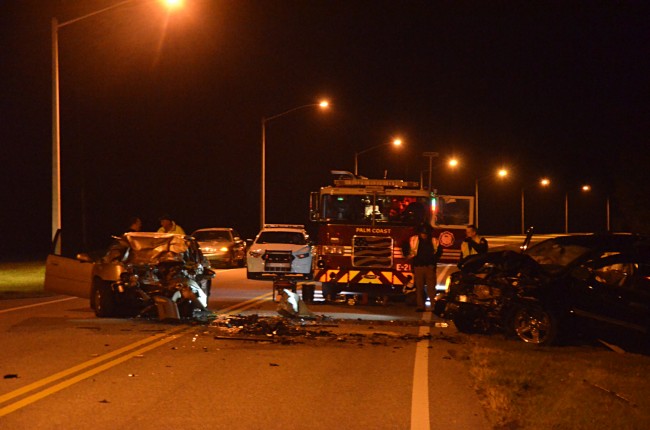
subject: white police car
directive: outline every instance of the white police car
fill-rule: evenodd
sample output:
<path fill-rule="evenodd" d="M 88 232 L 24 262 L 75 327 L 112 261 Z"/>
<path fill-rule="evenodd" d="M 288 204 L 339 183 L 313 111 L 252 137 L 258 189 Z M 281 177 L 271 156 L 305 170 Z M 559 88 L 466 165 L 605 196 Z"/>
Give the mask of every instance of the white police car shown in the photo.
<path fill-rule="evenodd" d="M 303 225 L 275 224 L 267 224 L 258 234 L 247 253 L 247 279 L 258 279 L 271 278 L 279 276 L 292 277 L 307 279 L 311 279 L 313 275 L 312 264 L 312 247 Z"/>

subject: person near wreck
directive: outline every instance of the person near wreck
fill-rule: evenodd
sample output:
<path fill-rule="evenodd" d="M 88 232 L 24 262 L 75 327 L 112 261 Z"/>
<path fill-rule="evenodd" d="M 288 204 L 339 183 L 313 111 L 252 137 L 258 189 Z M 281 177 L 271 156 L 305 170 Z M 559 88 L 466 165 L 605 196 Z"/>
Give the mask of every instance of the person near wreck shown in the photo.
<path fill-rule="evenodd" d="M 439 243 L 438 239 L 433 236 L 433 232 L 431 227 L 425 224 L 418 227 L 417 234 L 410 237 L 407 245 L 409 251 L 405 253 L 410 258 L 413 269 L 416 292 L 416 312 L 424 312 L 427 293 L 427 289 L 435 295 L 435 289 L 437 281 L 437 276 L 436 272 L 438 260 L 442 254 L 443 248 Z"/>
<path fill-rule="evenodd" d="M 461 245 L 461 252 L 459 266 L 469 257 L 475 255 L 484 254 L 488 252 L 488 243 L 486 239 L 478 235 L 478 231 L 475 225 L 470 224 L 466 228 L 466 236 Z"/>
<path fill-rule="evenodd" d="M 134 216 L 129 219 L 128 228 L 125 233 L 136 232 L 140 232 L 142 229 L 142 222 L 141 218 L 137 216 Z"/>
<path fill-rule="evenodd" d="M 185 232 L 182 227 L 175 223 L 175 222 L 171 216 L 167 214 L 165 214 L 159 218 L 161 226 L 157 232 L 160 233 L 167 233 L 185 235 Z"/>

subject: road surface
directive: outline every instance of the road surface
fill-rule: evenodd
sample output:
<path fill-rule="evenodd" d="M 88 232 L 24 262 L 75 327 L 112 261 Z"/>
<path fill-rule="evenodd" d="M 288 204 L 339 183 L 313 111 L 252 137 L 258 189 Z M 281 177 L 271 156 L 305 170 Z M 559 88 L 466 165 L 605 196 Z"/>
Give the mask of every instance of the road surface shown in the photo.
<path fill-rule="evenodd" d="M 0 301 L 0 332 L 3 338 L 0 359 L 0 429 L 91 428 L 95 430 L 131 428 L 146 429 L 174 428 L 195 429 L 339 429 L 475 429 L 488 428 L 464 361 L 464 337 L 428 312 L 419 314 L 402 303 L 391 303 L 386 306 L 349 306 L 345 304 L 314 304 L 309 307 L 319 318 L 305 328 L 318 335 L 240 337 L 233 314 L 258 315 L 280 323 L 271 298 L 271 282 L 246 280 L 245 269 L 218 270 L 209 307 L 220 313 L 219 325 L 174 325 L 131 319 L 96 319 L 86 300 L 62 296 Z M 440 279 L 452 268 L 438 270 Z"/>

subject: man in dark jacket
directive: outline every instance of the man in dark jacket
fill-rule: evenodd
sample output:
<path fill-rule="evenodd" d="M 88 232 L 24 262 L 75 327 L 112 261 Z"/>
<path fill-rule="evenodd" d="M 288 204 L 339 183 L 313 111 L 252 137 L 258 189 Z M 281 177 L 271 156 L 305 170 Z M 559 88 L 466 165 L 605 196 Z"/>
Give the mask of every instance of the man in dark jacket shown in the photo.
<path fill-rule="evenodd" d="M 417 235 L 412 236 L 409 240 L 409 251 L 408 255 L 412 262 L 416 292 L 417 305 L 416 312 L 424 312 L 427 293 L 425 289 L 425 284 L 428 289 L 435 297 L 435 289 L 437 281 L 436 269 L 438 261 L 442 253 L 442 249 L 437 238 L 433 237 L 433 233 L 431 227 L 427 225 L 421 225 L 417 231 Z"/>

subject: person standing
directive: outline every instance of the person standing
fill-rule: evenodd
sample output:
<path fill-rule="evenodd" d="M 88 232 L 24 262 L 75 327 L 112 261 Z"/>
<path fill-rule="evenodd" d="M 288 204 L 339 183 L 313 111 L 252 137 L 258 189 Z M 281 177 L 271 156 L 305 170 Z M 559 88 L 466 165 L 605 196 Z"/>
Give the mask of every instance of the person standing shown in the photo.
<path fill-rule="evenodd" d="M 158 230 L 158 233 L 167 233 L 185 235 L 183 228 L 177 224 L 175 222 L 170 215 L 165 214 L 159 218 L 161 226 Z"/>
<path fill-rule="evenodd" d="M 488 243 L 486 239 L 479 236 L 477 229 L 475 225 L 468 225 L 466 228 L 466 237 L 463 241 L 461 245 L 461 255 L 459 263 L 460 265 L 464 261 L 470 256 L 475 255 L 487 253 L 488 249 Z"/>
<path fill-rule="evenodd" d="M 424 286 L 435 294 L 435 289 L 437 281 L 437 275 L 436 273 L 437 263 L 442 253 L 442 249 L 437 238 L 433 237 L 431 226 L 423 225 L 418 228 L 417 234 L 409 238 L 409 256 L 411 259 L 414 275 L 414 281 L 416 289 L 416 297 L 417 303 L 416 312 L 424 312 L 427 292 Z"/>
<path fill-rule="evenodd" d="M 142 222 L 140 218 L 136 216 L 135 217 L 131 217 L 129 220 L 129 226 L 126 232 L 128 233 L 131 232 L 140 232 L 142 228 Z"/>

